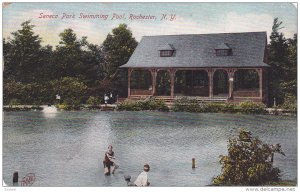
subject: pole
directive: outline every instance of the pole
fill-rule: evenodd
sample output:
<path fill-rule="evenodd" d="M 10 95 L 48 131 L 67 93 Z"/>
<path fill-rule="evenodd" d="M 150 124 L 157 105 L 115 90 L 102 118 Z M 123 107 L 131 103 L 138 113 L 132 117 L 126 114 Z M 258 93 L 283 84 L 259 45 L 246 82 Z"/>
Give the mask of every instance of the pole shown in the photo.
<path fill-rule="evenodd" d="M 18 183 L 18 177 L 19 179 L 18 172 L 19 171 L 15 171 L 13 174 L 13 183 Z"/>
<path fill-rule="evenodd" d="M 195 158 L 192 158 L 192 167 L 194 170 L 195 166 Z"/>

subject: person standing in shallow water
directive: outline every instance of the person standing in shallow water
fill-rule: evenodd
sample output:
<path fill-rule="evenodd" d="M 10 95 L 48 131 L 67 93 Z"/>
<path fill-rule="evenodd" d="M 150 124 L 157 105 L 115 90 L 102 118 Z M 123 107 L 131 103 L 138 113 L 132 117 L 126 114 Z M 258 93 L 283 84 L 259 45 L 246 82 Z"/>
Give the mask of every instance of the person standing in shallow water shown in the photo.
<path fill-rule="evenodd" d="M 106 168 L 109 170 L 104 172 L 106 173 L 104 174 L 109 175 L 110 173 L 114 174 L 115 170 L 119 167 L 116 163 L 115 160 L 114 151 L 111 149 L 113 149 L 112 145 L 110 145 L 108 146 L 108 150 L 105 154 L 104 161 L 103 159 L 104 168 Z M 111 168 L 113 165 L 112 173 L 111 170 Z"/>

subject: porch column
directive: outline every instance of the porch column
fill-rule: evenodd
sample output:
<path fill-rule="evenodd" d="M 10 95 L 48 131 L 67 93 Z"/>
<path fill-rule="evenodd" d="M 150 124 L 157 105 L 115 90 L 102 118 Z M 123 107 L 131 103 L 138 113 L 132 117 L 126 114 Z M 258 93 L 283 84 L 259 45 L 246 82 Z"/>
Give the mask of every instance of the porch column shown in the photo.
<path fill-rule="evenodd" d="M 234 74 L 236 70 L 237 69 L 228 69 L 227 71 L 229 79 L 229 98 L 231 98 L 232 100 L 233 96 L 233 88 L 234 78 Z"/>
<path fill-rule="evenodd" d="M 268 103 L 269 96 L 268 87 L 268 77 L 269 79 L 268 73 L 269 73 L 268 69 L 263 69 L 263 78 L 264 76 L 263 81 L 263 92 L 264 102 L 267 103 Z"/>
<path fill-rule="evenodd" d="M 213 96 L 213 85 L 214 87 L 213 83 L 213 79 L 214 71 L 216 70 L 212 69 L 208 69 L 207 72 L 208 72 L 209 82 L 209 97 L 212 98 Z"/>
<path fill-rule="evenodd" d="M 263 72 L 261 68 L 257 69 L 256 70 L 259 76 L 259 95 L 262 100 L 263 98 L 263 92 L 262 94 L 263 90 Z"/>
<path fill-rule="evenodd" d="M 170 77 L 170 81 L 171 85 L 170 84 L 171 92 L 171 98 L 174 98 L 174 89 L 175 77 L 176 69 L 173 69 L 173 68 L 169 70 Z"/>
<path fill-rule="evenodd" d="M 131 74 L 133 70 L 134 69 L 128 68 L 128 96 L 129 98 L 131 93 L 130 92 L 130 84 L 131 78 Z"/>
<path fill-rule="evenodd" d="M 151 72 L 152 80 L 152 96 L 154 96 L 156 92 L 156 85 L 157 71 L 156 69 L 151 69 L 150 72 Z"/>

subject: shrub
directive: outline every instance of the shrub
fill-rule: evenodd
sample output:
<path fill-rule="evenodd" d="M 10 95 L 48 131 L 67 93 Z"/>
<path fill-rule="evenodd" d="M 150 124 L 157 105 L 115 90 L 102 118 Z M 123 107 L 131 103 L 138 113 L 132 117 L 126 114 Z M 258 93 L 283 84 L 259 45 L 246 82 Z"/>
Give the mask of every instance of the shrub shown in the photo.
<path fill-rule="evenodd" d="M 295 112 L 297 111 L 297 100 L 296 96 L 292 95 L 286 95 L 284 101 L 283 105 L 282 103 L 282 108 Z"/>
<path fill-rule="evenodd" d="M 9 105 L 10 107 L 14 105 L 20 105 L 21 103 L 19 99 L 12 99 L 9 101 Z"/>
<path fill-rule="evenodd" d="M 173 110 L 177 112 L 181 111 L 190 112 L 210 112 L 214 113 L 221 112 L 235 112 L 237 111 L 236 106 L 232 103 L 205 103 L 198 101 L 195 99 L 189 99 L 185 97 L 183 97 L 183 98 L 175 100 L 173 107 Z"/>
<path fill-rule="evenodd" d="M 195 99 L 188 99 L 187 97 L 183 97 L 179 99 L 177 99 L 175 100 L 173 106 L 173 111 L 178 112 L 204 112 L 204 107 L 203 103 L 200 102 Z"/>
<path fill-rule="evenodd" d="M 244 130 L 241 130 L 238 137 L 233 138 L 229 139 L 228 150 L 228 156 L 220 156 L 220 164 L 222 164 L 222 173 L 213 179 L 213 185 L 240 185 L 245 186 L 249 185 L 254 186 L 266 184 L 266 183 L 279 181 L 279 175 L 280 171 L 278 168 L 274 168 L 272 162 L 272 158 L 274 153 L 279 153 L 284 155 L 279 144 L 275 145 L 267 145 L 257 138 L 252 138 L 252 134 L 248 131 Z"/>
<path fill-rule="evenodd" d="M 17 99 L 18 100 L 18 104 L 22 103 L 22 100 L 25 94 L 24 93 L 24 85 L 22 83 L 14 81 L 15 80 L 8 80 L 5 82 L 3 82 L 3 100 L 4 104 L 6 104 L 10 105 L 11 100 Z"/>
<path fill-rule="evenodd" d="M 93 106 L 102 104 L 101 103 L 101 98 L 92 96 L 90 96 L 86 102 L 88 105 L 92 105 Z"/>
<path fill-rule="evenodd" d="M 70 109 L 69 108 L 69 106 L 64 104 L 59 104 L 55 106 L 59 109 L 66 110 Z"/>
<path fill-rule="evenodd" d="M 223 103 L 206 103 L 204 106 L 204 111 L 206 112 L 210 112 L 214 113 L 221 112 L 223 111 L 224 105 Z"/>
<path fill-rule="evenodd" d="M 80 106 L 78 105 L 72 105 L 64 103 L 62 104 L 60 104 L 56 105 L 57 108 L 63 110 L 79 110 L 80 108 Z"/>
<path fill-rule="evenodd" d="M 237 112 L 238 110 L 235 104 L 231 103 L 205 103 L 203 107 L 204 107 L 204 112 L 209 112 L 213 113 L 222 112 L 231 112 L 229 113 Z"/>
<path fill-rule="evenodd" d="M 265 107 L 265 105 L 261 103 L 257 103 L 248 101 L 244 102 L 241 102 L 239 105 L 240 110 L 242 113 L 251 114 L 261 114 L 265 112 L 266 105 Z"/>
<path fill-rule="evenodd" d="M 54 94 L 58 94 L 62 97 L 61 98 L 60 102 L 65 105 L 66 105 L 70 106 L 66 108 L 78 109 L 80 104 L 83 100 L 85 94 L 87 90 L 87 87 L 80 79 L 71 77 L 65 77 L 59 80 L 54 80 L 50 83 L 53 88 Z"/>
<path fill-rule="evenodd" d="M 236 107 L 233 103 L 225 103 L 223 106 L 222 112 L 223 111 L 224 112 L 228 112 L 233 113 L 238 111 Z"/>
<path fill-rule="evenodd" d="M 167 106 L 164 101 L 160 100 L 156 100 L 150 99 L 152 100 L 142 101 L 136 101 L 126 100 L 122 103 L 118 105 L 118 110 L 136 111 L 147 110 L 152 110 L 167 111 L 169 110 Z"/>
<path fill-rule="evenodd" d="M 162 100 L 150 100 L 149 103 L 149 109 L 152 110 L 167 111 L 169 111 L 169 109 L 165 102 Z"/>
<path fill-rule="evenodd" d="M 138 111 L 142 109 L 138 106 L 137 102 L 136 102 L 129 100 L 125 100 L 125 101 L 119 104 L 117 109 L 123 111 L 121 110 L 130 111 Z"/>

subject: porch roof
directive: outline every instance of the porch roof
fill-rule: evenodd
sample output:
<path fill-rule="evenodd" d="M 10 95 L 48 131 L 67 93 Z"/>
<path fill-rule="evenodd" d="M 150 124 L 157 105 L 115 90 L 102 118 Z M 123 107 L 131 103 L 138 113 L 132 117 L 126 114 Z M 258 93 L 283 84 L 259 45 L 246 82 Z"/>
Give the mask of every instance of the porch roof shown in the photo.
<path fill-rule="evenodd" d="M 244 33 L 231 33 L 209 34 L 181 35 L 144 36 L 141 40 L 130 59 L 126 64 L 121 66 L 121 68 L 194 68 L 217 67 L 234 67 L 241 68 L 264 67 L 270 67 L 264 61 L 264 57 L 266 46 L 266 40 L 267 36 L 266 32 L 248 32 Z M 224 44 L 232 49 L 232 56 L 216 56 L 215 50 L 220 45 Z M 176 51 L 172 57 L 160 57 L 160 49 L 170 44 Z"/>

